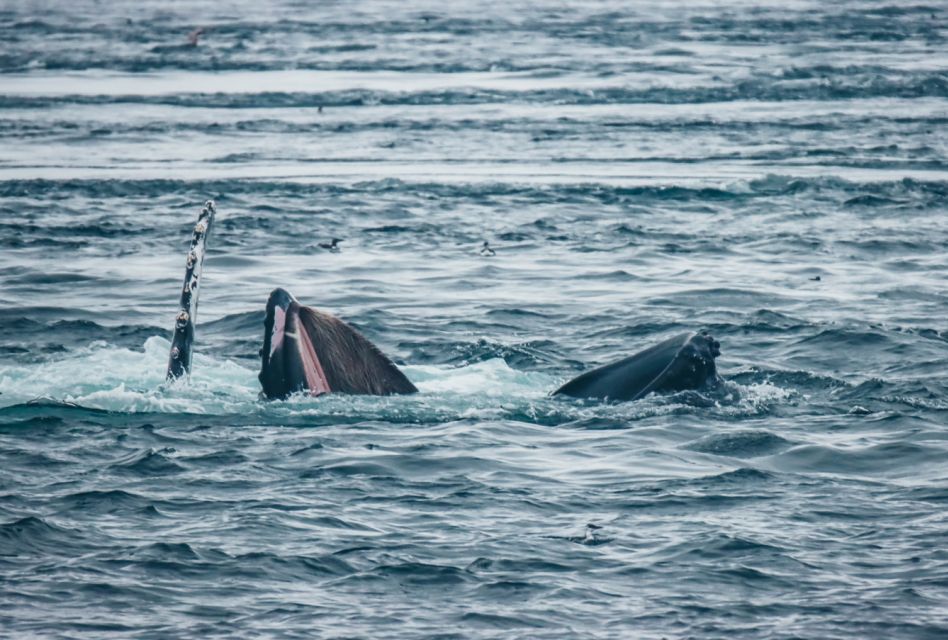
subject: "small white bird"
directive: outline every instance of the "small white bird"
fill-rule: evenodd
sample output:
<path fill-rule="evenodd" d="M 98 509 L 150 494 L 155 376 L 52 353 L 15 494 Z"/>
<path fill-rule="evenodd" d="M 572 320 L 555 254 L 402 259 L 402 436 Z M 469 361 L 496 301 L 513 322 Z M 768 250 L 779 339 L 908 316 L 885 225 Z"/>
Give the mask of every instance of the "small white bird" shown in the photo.
<path fill-rule="evenodd" d="M 488 241 L 484 241 L 482 246 L 480 250 L 480 255 L 487 257 L 495 256 L 496 252 L 489 245 Z"/>

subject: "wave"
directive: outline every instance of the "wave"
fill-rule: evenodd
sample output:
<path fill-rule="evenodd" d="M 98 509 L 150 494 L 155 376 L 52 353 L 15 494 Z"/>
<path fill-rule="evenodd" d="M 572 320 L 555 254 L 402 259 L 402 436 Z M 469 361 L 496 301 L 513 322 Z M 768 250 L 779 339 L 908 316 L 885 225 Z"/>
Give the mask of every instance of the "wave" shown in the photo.
<path fill-rule="evenodd" d="M 552 398 L 549 393 L 563 382 L 562 377 L 542 371 L 516 370 L 500 357 L 463 359 L 461 364 L 404 365 L 403 370 L 421 391 L 418 395 L 385 397 L 332 395 L 313 398 L 301 395 L 279 402 L 261 401 L 257 370 L 230 359 L 223 359 L 196 352 L 191 380 L 168 383 L 163 379 L 170 345 L 166 338 L 151 336 L 140 350 L 97 342 L 55 359 L 0 366 L 0 416 L 10 429 L 40 419 L 93 412 L 108 423 L 127 413 L 175 415 L 184 421 L 195 415 L 216 416 L 241 423 L 277 420 L 287 424 L 315 425 L 378 420 L 414 424 L 442 423 L 451 421 L 506 419 L 549 425 L 569 423 L 584 429 L 625 428 L 627 421 L 656 416 L 709 410 L 732 416 L 767 413 L 772 407 L 786 401 L 788 393 L 767 383 L 731 384 L 710 395 L 692 391 L 653 397 L 637 403 L 608 404 Z M 131 469 L 142 465 L 161 464 L 162 453 L 155 450 L 127 462 Z M 240 323 L 248 314 L 237 314 Z"/>
<path fill-rule="evenodd" d="M 157 332 L 158 328 L 146 325 L 124 324 L 115 326 L 98 322 L 91 318 L 103 320 L 112 316 L 110 309 L 100 314 L 77 308 L 49 307 L 19 307 L 0 311 L 0 326 L 2 330 L 0 337 L 0 352 L 19 360 L 32 360 L 59 356 L 72 349 L 80 348 L 96 342 L 128 347 L 138 347 L 148 338 Z M 55 274 L 46 274 L 45 284 L 62 283 Z M 65 283 L 75 281 L 66 277 Z"/>
<path fill-rule="evenodd" d="M 37 556 L 46 557 L 50 555 L 57 556 L 61 554 L 80 553 L 88 551 L 96 546 L 94 538 L 85 532 L 53 524 L 47 519 L 34 516 L 27 516 L 14 521 L 0 524 L 0 556 L 7 557 Z"/>
<path fill-rule="evenodd" d="M 824 101 L 897 98 L 903 99 L 948 98 L 948 79 L 941 73 L 926 74 L 905 74 L 897 77 L 875 76 L 864 79 L 841 79 L 834 82 L 788 83 L 763 80 L 748 80 L 735 85 L 682 88 L 669 87 L 572 89 L 562 88 L 513 91 L 484 88 L 478 89 L 392 91 L 362 89 L 314 92 L 279 91 L 244 93 L 175 93 L 156 95 L 143 95 L 132 93 L 105 95 L 71 94 L 36 96 L 8 93 L 0 96 L 0 109 L 39 110 L 64 105 L 106 105 L 116 103 L 131 105 L 161 105 L 192 108 L 238 109 L 265 108 L 337 108 L 371 106 L 477 105 L 523 103 L 543 103 L 565 105 L 697 104 L 754 101 L 784 102 L 793 101 Z"/>
<path fill-rule="evenodd" d="M 685 448 L 699 452 L 741 458 L 749 458 L 772 454 L 792 446 L 791 442 L 769 431 L 758 431 L 742 431 L 713 434 L 686 445 Z"/>
<path fill-rule="evenodd" d="M 904 179 L 876 181 L 855 181 L 832 177 L 800 177 L 789 175 L 770 174 L 760 178 L 733 181 L 720 187 L 697 187 L 666 185 L 621 186 L 598 183 L 533 186 L 502 181 L 467 184 L 446 184 L 442 182 L 407 182 L 396 178 L 362 181 L 351 184 L 336 184 L 248 179 L 239 180 L 121 179 L 50 180 L 46 179 L 0 180 L 0 198 L 29 198 L 41 194 L 48 198 L 66 195 L 75 195 L 93 198 L 162 197 L 171 194 L 199 194 L 203 197 L 226 193 L 226 197 L 259 196 L 263 201 L 272 196 L 293 197 L 378 194 L 405 192 L 414 194 L 421 190 L 429 197 L 475 198 L 479 199 L 498 196 L 517 196 L 539 204 L 578 202 L 609 204 L 624 203 L 630 199 L 660 201 L 706 202 L 710 200 L 737 201 L 768 197 L 837 193 L 850 199 L 861 196 L 891 199 L 900 202 L 910 198 L 920 208 L 943 206 L 948 196 L 948 181 Z M 870 201 L 869 204 L 884 205 L 885 201 Z M 199 196 L 193 200 L 198 204 L 203 201 Z"/>

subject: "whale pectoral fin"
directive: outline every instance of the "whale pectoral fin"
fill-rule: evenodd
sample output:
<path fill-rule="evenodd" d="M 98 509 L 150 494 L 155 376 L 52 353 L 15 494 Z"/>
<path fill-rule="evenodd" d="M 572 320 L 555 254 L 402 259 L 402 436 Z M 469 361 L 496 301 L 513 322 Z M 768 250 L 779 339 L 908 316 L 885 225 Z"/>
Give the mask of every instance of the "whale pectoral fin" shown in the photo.
<path fill-rule="evenodd" d="M 210 232 L 216 211 L 213 201 L 207 200 L 193 229 L 192 239 L 186 261 L 186 269 L 180 297 L 179 306 L 171 341 L 172 342 L 166 375 L 167 381 L 189 376 L 191 369 L 192 355 L 199 294 L 199 285 L 208 236 Z"/>

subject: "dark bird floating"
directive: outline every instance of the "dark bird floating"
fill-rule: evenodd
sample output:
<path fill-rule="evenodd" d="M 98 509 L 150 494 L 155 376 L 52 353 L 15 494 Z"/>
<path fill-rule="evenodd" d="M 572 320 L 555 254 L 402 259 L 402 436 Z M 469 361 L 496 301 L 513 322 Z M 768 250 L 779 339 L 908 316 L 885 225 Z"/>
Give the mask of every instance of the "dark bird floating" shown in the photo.
<path fill-rule="evenodd" d="M 342 239 L 332 238 L 330 243 L 318 243 L 319 247 L 327 250 L 333 253 L 338 253 L 342 250 L 337 244 L 342 241 Z"/>
<path fill-rule="evenodd" d="M 200 37 L 205 33 L 205 28 L 197 28 L 189 33 L 188 37 L 188 41 L 190 45 L 195 47 L 198 46 Z"/>

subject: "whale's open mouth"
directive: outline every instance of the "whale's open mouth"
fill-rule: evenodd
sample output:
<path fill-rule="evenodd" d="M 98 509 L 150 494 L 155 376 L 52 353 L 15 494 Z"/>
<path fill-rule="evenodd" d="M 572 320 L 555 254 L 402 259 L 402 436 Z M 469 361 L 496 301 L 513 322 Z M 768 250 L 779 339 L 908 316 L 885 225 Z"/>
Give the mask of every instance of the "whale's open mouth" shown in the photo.
<path fill-rule="evenodd" d="M 276 289 L 268 299 L 264 346 L 261 353 L 263 360 L 260 378 L 264 393 L 268 398 L 283 398 L 295 392 L 305 392 L 314 396 L 332 392 L 312 338 L 300 316 L 301 306 L 292 295 L 282 289 Z"/>
<path fill-rule="evenodd" d="M 284 333 L 284 348 L 293 350 L 295 356 L 299 358 L 308 391 L 313 396 L 320 395 L 331 391 L 323 368 L 315 349 L 313 341 L 300 317 L 300 305 L 294 301 L 285 317 Z M 290 324 L 296 330 L 292 331 L 286 331 L 286 323 Z"/>
<path fill-rule="evenodd" d="M 284 289 L 275 289 L 271 294 L 267 304 L 263 347 L 261 351 L 262 367 L 259 376 L 264 396 L 271 399 L 282 399 L 299 392 L 314 396 L 333 392 L 382 395 L 394 393 L 413 393 L 417 390 L 388 358 L 351 326 L 333 316 L 302 305 Z"/>
<path fill-rule="evenodd" d="M 274 315 L 272 329 L 270 336 L 270 345 L 268 357 L 272 358 L 274 354 L 278 349 L 282 348 L 285 334 L 286 312 L 281 306 L 274 309 Z"/>

